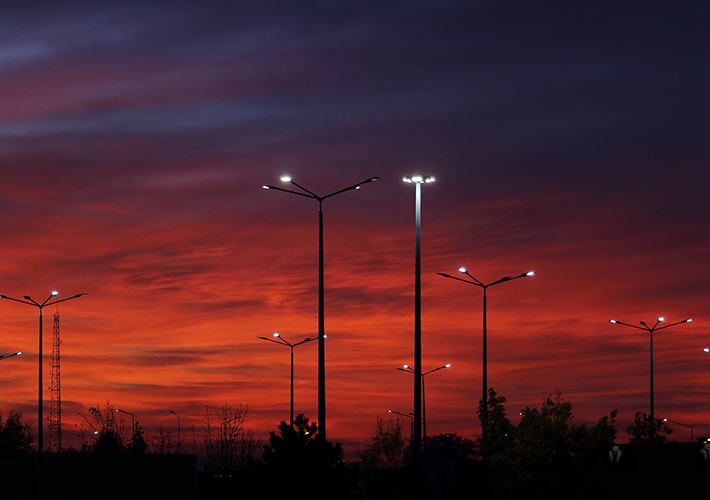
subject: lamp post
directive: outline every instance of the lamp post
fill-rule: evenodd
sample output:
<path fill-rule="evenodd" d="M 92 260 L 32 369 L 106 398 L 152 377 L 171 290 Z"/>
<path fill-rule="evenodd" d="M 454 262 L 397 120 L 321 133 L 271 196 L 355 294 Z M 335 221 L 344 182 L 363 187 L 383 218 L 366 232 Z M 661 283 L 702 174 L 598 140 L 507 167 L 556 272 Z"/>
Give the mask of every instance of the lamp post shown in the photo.
<path fill-rule="evenodd" d="M 421 373 L 421 383 L 422 405 L 422 440 L 424 447 L 426 444 L 426 415 L 425 392 L 425 376 L 429 374 L 443 369 L 450 368 L 452 364 L 448 363 L 423 373 Z M 397 367 L 396 369 L 405 372 L 414 373 L 414 371 L 410 366 L 406 364 L 401 367 Z"/>
<path fill-rule="evenodd" d="M 291 352 L 290 359 L 290 378 L 291 376 L 290 385 L 290 424 L 292 428 L 294 424 L 294 347 L 311 342 L 317 339 L 313 338 L 306 338 L 294 344 L 292 344 L 284 339 L 279 333 L 274 333 L 273 336 L 276 340 L 272 338 L 262 337 L 257 337 L 260 339 L 289 347 Z"/>
<path fill-rule="evenodd" d="M 413 435 L 413 415 L 411 412 L 407 414 L 392 410 L 388 410 L 389 413 L 391 413 L 406 417 L 410 419 L 410 443 Z"/>
<path fill-rule="evenodd" d="M 23 353 L 20 351 L 7 355 L 0 355 L 0 360 L 1 360 L 17 356 L 21 355 Z"/>
<path fill-rule="evenodd" d="M 441 276 L 459 281 L 482 288 L 483 292 L 483 328 L 482 367 L 482 411 L 481 415 L 483 418 L 481 433 L 483 439 L 485 439 L 486 433 L 487 413 L 488 409 L 487 404 L 488 389 L 487 374 L 487 289 L 495 285 L 515 280 L 521 278 L 535 276 L 534 270 L 512 277 L 507 276 L 487 284 L 485 284 L 471 275 L 465 267 L 461 267 L 457 270 L 469 278 L 467 279 L 460 278 L 444 273 L 436 273 Z"/>
<path fill-rule="evenodd" d="M 690 428 L 690 441 L 692 444 L 693 440 L 693 427 L 690 425 L 664 418 L 663 421 L 665 422 L 669 422 L 678 425 Z"/>
<path fill-rule="evenodd" d="M 132 418 L 132 444 L 135 444 L 135 435 L 136 431 L 135 424 L 135 415 L 132 413 L 121 409 L 117 409 L 114 411 L 123 413 L 131 416 Z"/>
<path fill-rule="evenodd" d="M 178 433 L 177 434 L 177 442 L 178 440 L 177 447 L 177 451 L 178 455 L 180 453 L 181 443 L 181 437 L 180 432 L 181 434 L 181 429 L 180 418 L 178 414 L 172 410 L 170 410 L 170 413 L 174 415 L 177 419 L 178 426 L 177 429 Z"/>
<path fill-rule="evenodd" d="M 39 341 L 38 356 L 39 360 L 38 379 L 38 452 L 43 453 L 43 384 L 42 380 L 43 368 L 42 339 L 43 315 L 43 308 L 52 305 L 62 302 L 78 298 L 87 294 L 84 293 L 75 295 L 71 297 L 56 300 L 52 300 L 59 293 L 56 291 L 52 291 L 48 298 L 41 303 L 38 303 L 29 296 L 23 296 L 24 300 L 14 298 L 0 294 L 0 299 L 5 299 L 33 306 L 39 308 Z"/>
<path fill-rule="evenodd" d="M 416 469 L 421 465 L 422 441 L 422 414 L 421 385 L 419 381 L 421 373 L 421 184 L 430 183 L 435 181 L 433 176 L 414 175 L 403 178 L 404 183 L 415 183 L 415 295 L 414 318 L 414 434 L 412 449 L 412 458 Z"/>
<path fill-rule="evenodd" d="M 324 308 L 324 262 L 323 239 L 323 201 L 327 199 L 347 191 L 359 189 L 362 185 L 379 180 L 378 176 L 374 177 L 323 196 L 319 196 L 296 182 L 290 176 L 282 176 L 281 181 L 295 186 L 302 191 L 291 190 L 268 185 L 261 186 L 265 189 L 272 189 L 314 199 L 319 203 L 319 260 L 318 283 L 318 421 L 318 432 L 325 440 L 326 434 L 326 412 L 325 389 L 325 345 Z"/>
<path fill-rule="evenodd" d="M 650 415 L 651 429 L 650 440 L 653 444 L 655 440 L 656 430 L 656 426 L 654 408 L 654 380 L 653 357 L 653 332 L 665 329 L 684 323 L 692 322 L 692 319 L 686 319 L 678 322 L 663 326 L 657 326 L 661 323 L 665 321 L 665 317 L 659 317 L 653 326 L 649 327 L 647 323 L 640 321 L 639 323 L 641 326 L 625 323 L 614 319 L 610 320 L 610 323 L 617 324 L 628 327 L 646 331 L 649 333 L 650 345 Z"/>

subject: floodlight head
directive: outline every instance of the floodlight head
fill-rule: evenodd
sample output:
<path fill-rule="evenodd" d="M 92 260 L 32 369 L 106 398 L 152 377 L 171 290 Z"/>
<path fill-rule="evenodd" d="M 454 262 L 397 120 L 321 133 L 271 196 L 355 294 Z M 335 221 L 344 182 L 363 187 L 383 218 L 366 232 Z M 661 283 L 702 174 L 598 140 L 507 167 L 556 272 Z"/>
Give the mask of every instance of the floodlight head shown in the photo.
<path fill-rule="evenodd" d="M 692 322 L 693 320 L 694 319 L 690 318 L 686 320 L 684 321 L 686 322 Z"/>
<path fill-rule="evenodd" d="M 467 273 L 467 269 L 464 267 L 457 268 L 459 269 L 457 270 L 461 273 L 465 274 Z"/>
<path fill-rule="evenodd" d="M 614 324 L 618 323 L 617 320 L 613 319 L 609 320 L 611 322 L 609 323 L 614 323 Z"/>
<path fill-rule="evenodd" d="M 280 334 L 278 333 L 273 333 L 273 336 L 276 337 L 280 337 Z"/>
<path fill-rule="evenodd" d="M 58 291 L 52 291 L 51 294 L 51 296 L 55 296 L 58 295 Z"/>
<path fill-rule="evenodd" d="M 535 272 L 533 271 L 528 271 L 530 272 L 526 273 L 526 276 L 535 276 Z"/>
<path fill-rule="evenodd" d="M 660 317 L 656 320 L 659 322 L 661 322 L 665 321 L 665 318 L 664 317 Z"/>
<path fill-rule="evenodd" d="M 408 369 L 410 368 L 409 365 L 405 364 L 401 366 L 403 367 L 401 368 Z"/>
<path fill-rule="evenodd" d="M 283 182 L 292 182 L 292 178 L 290 176 L 284 175 L 285 176 L 281 176 L 280 179 Z"/>
<path fill-rule="evenodd" d="M 445 368 L 450 368 L 451 366 L 450 362 L 449 364 L 448 362 L 445 366 Z"/>
<path fill-rule="evenodd" d="M 27 300 L 32 300 L 30 296 L 25 295 L 25 296 L 22 297 Z"/>

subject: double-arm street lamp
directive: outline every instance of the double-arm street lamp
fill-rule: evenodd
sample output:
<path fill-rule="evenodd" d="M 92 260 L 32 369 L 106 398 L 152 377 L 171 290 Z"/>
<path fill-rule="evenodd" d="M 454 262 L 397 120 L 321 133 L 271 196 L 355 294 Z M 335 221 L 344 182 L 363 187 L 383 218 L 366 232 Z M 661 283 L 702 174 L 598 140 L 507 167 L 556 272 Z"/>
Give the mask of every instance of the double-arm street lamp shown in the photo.
<path fill-rule="evenodd" d="M 21 355 L 23 353 L 20 351 L 7 355 L 0 355 L 0 360 L 1 360 L 17 356 Z"/>
<path fill-rule="evenodd" d="M 422 405 L 420 377 L 422 373 L 421 368 L 421 244 L 421 188 L 422 184 L 435 182 L 434 176 L 412 175 L 403 178 L 404 183 L 415 184 L 415 294 L 414 317 L 414 411 L 414 437 L 412 445 L 412 459 L 414 463 L 416 475 L 421 464 L 422 442 Z"/>
<path fill-rule="evenodd" d="M 325 338 L 324 315 L 324 263 L 323 240 L 323 201 L 327 199 L 347 191 L 359 189 L 364 184 L 377 181 L 379 177 L 374 177 L 323 196 L 318 195 L 297 183 L 290 176 L 282 176 L 281 181 L 297 187 L 300 191 L 296 191 L 268 185 L 261 186 L 265 189 L 272 189 L 316 200 L 319 205 L 319 260 L 318 283 L 318 421 L 318 432 L 324 439 L 326 435 L 326 413 L 325 390 Z"/>
<path fill-rule="evenodd" d="M 485 284 L 470 274 L 465 267 L 461 267 L 457 270 L 468 278 L 464 279 L 444 273 L 436 273 L 441 276 L 459 281 L 482 288 L 483 292 L 483 326 L 482 371 L 482 411 L 481 415 L 485 418 L 482 427 L 482 438 L 486 437 L 486 424 L 488 407 L 487 406 L 488 387 L 487 376 L 487 289 L 495 285 L 515 280 L 521 278 L 535 276 L 534 270 L 511 277 L 506 276 L 488 284 Z"/>
<path fill-rule="evenodd" d="M 642 321 L 638 322 L 641 326 L 625 323 L 614 319 L 610 320 L 610 323 L 616 324 L 649 332 L 650 344 L 650 423 L 651 431 L 650 438 L 651 442 L 655 442 L 656 432 L 656 425 L 654 409 L 654 378 L 653 355 L 653 332 L 669 328 L 684 323 L 692 322 L 692 319 L 687 319 L 674 323 L 662 326 L 658 326 L 666 319 L 663 317 L 659 317 L 651 328 L 647 323 Z"/>
<path fill-rule="evenodd" d="M 294 348 L 297 346 L 315 341 L 315 338 L 306 338 L 298 342 L 293 344 L 287 341 L 278 333 L 274 333 L 272 338 L 264 337 L 260 336 L 259 339 L 271 342 L 289 347 L 291 352 L 290 359 L 290 424 L 292 428 L 294 424 Z"/>
<path fill-rule="evenodd" d="M 450 368 L 452 364 L 448 363 L 423 373 L 421 373 L 421 383 L 422 405 L 422 441 L 425 446 L 426 444 L 426 415 L 425 392 L 425 376 L 443 369 Z M 406 364 L 401 367 L 397 367 L 396 369 L 405 372 L 414 373 L 414 371 L 410 366 Z"/>
<path fill-rule="evenodd" d="M 43 453 L 43 383 L 42 379 L 43 369 L 42 337 L 43 317 L 43 307 L 50 306 L 62 302 L 78 298 L 87 294 L 84 293 L 75 295 L 71 297 L 55 300 L 51 300 L 58 295 L 58 291 L 53 291 L 46 300 L 40 303 L 36 301 L 29 296 L 24 296 L 22 300 L 0 294 L 0 299 L 5 299 L 33 306 L 39 308 L 39 341 L 38 356 L 39 360 L 38 381 L 38 452 Z"/>

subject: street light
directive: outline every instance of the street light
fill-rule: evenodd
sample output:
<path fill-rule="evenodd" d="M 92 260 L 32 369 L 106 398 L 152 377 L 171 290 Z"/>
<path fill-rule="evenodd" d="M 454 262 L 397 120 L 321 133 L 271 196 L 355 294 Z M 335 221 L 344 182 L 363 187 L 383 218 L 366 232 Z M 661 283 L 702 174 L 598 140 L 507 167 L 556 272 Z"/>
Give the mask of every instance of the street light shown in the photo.
<path fill-rule="evenodd" d="M 323 231 L 323 200 L 332 197 L 347 191 L 359 189 L 362 185 L 379 180 L 377 176 L 323 196 L 319 196 L 297 183 L 290 176 L 282 176 L 281 181 L 295 186 L 303 192 L 285 189 L 269 185 L 261 186 L 265 189 L 272 189 L 314 199 L 319 203 L 319 250 L 318 295 L 318 415 L 318 432 L 324 439 L 326 435 L 325 364 L 325 345 L 324 308 L 324 270 Z"/>
<path fill-rule="evenodd" d="M 38 381 L 38 452 L 43 453 L 43 391 L 42 372 L 43 368 L 42 351 L 42 336 L 43 316 L 42 312 L 44 307 L 56 304 L 62 302 L 78 298 L 87 294 L 84 293 L 75 295 L 71 297 L 56 300 L 52 300 L 59 293 L 56 291 L 52 291 L 48 298 L 41 303 L 38 303 L 29 296 L 23 296 L 24 300 L 14 298 L 0 294 L 0 299 L 5 299 L 33 306 L 39 308 L 39 343 L 38 356 L 39 360 Z"/>
<path fill-rule="evenodd" d="M 460 267 L 458 271 L 470 279 L 465 279 L 457 277 L 444 273 L 436 273 L 441 276 L 459 281 L 482 288 L 483 292 L 483 343 L 482 354 L 483 358 L 482 365 L 482 411 L 483 423 L 481 431 L 483 440 L 486 435 L 488 389 L 487 374 L 487 289 L 495 285 L 515 280 L 521 278 L 534 276 L 535 272 L 531 271 L 512 277 L 507 276 L 487 284 L 483 283 L 471 275 L 465 267 Z"/>
<path fill-rule="evenodd" d="M 135 415 L 132 413 L 121 409 L 117 409 L 114 411 L 123 413 L 131 416 L 132 418 L 132 443 L 134 446 L 135 442 L 135 435 L 136 431 L 135 424 Z"/>
<path fill-rule="evenodd" d="M 422 404 L 422 440 L 424 445 L 426 445 L 426 415 L 425 392 L 425 376 L 429 374 L 443 369 L 450 368 L 452 364 L 448 363 L 438 367 L 429 371 L 425 372 L 421 374 L 421 382 Z M 410 366 L 406 364 L 401 367 L 395 368 L 398 370 L 407 372 L 414 373 L 414 371 Z"/>
<path fill-rule="evenodd" d="M 181 432 L 180 418 L 178 414 L 172 410 L 170 410 L 170 413 L 174 415 L 177 419 L 178 424 L 177 431 L 178 431 L 177 438 L 178 442 L 177 447 L 177 453 L 179 454 L 180 453 L 181 441 L 180 431 Z"/>
<path fill-rule="evenodd" d="M 421 258 L 421 185 L 425 183 L 432 183 L 435 179 L 431 176 L 418 175 L 404 177 L 403 182 L 415 184 L 415 276 L 414 347 L 414 437 L 412 447 L 412 458 L 415 465 L 415 475 L 421 464 L 422 440 L 422 410 L 421 385 L 418 380 L 421 376 Z"/>
<path fill-rule="evenodd" d="M 290 347 L 291 352 L 290 360 L 291 364 L 290 398 L 290 424 L 292 428 L 294 424 L 294 347 L 311 342 L 317 339 L 313 338 L 306 338 L 294 344 L 292 344 L 284 339 L 279 333 L 274 333 L 273 338 L 269 338 L 260 336 L 259 339 Z"/>
<path fill-rule="evenodd" d="M 650 410 L 651 432 L 650 438 L 651 442 L 655 442 L 656 426 L 654 408 L 654 381 L 653 358 L 653 332 L 665 329 L 684 323 L 692 322 L 692 319 L 687 319 L 671 324 L 659 327 L 658 325 L 666 320 L 664 317 L 658 317 L 653 327 L 649 327 L 645 322 L 641 321 L 639 323 L 641 326 L 625 323 L 614 319 L 610 320 L 610 323 L 617 324 L 628 327 L 646 331 L 649 333 L 650 343 Z"/>
<path fill-rule="evenodd" d="M 406 417 L 410 419 L 410 443 L 413 435 L 413 413 L 411 413 L 407 414 L 392 410 L 388 410 L 389 413 L 391 413 Z"/>
<path fill-rule="evenodd" d="M 0 355 L 0 360 L 1 360 L 21 355 L 23 353 L 20 351 L 7 355 Z"/>
<path fill-rule="evenodd" d="M 690 441 L 692 444 L 693 440 L 693 427 L 690 425 L 664 418 L 663 420 L 664 422 L 668 422 L 690 428 Z"/>

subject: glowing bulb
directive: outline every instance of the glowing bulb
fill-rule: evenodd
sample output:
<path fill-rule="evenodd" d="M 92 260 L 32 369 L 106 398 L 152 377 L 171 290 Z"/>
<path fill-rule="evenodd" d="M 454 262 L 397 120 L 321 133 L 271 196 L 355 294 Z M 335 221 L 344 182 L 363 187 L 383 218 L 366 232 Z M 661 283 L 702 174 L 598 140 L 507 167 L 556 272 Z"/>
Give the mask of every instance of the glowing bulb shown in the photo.
<path fill-rule="evenodd" d="M 273 336 L 276 337 L 280 337 L 279 333 L 274 333 Z"/>
<path fill-rule="evenodd" d="M 280 178 L 280 180 L 283 182 L 291 182 L 292 180 L 293 179 L 289 176 L 285 175 Z"/>
<path fill-rule="evenodd" d="M 464 267 L 460 267 L 458 270 L 459 272 L 464 274 L 467 273 L 467 269 Z"/>
<path fill-rule="evenodd" d="M 535 274 L 535 272 L 533 271 L 529 271 L 531 272 L 526 273 L 526 276 L 534 276 Z"/>
<path fill-rule="evenodd" d="M 52 290 L 51 295 L 54 296 L 58 295 L 58 291 L 53 291 Z"/>
<path fill-rule="evenodd" d="M 665 318 L 664 317 L 660 317 L 656 320 L 659 322 L 661 322 L 665 321 Z"/>

